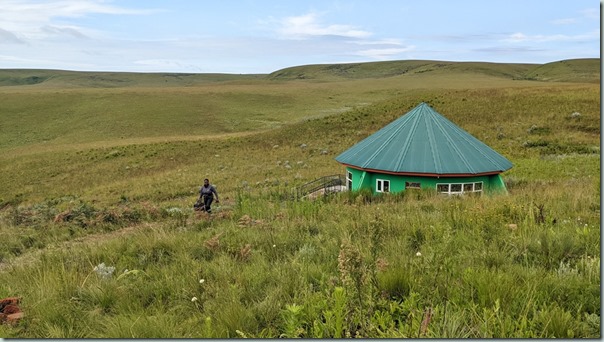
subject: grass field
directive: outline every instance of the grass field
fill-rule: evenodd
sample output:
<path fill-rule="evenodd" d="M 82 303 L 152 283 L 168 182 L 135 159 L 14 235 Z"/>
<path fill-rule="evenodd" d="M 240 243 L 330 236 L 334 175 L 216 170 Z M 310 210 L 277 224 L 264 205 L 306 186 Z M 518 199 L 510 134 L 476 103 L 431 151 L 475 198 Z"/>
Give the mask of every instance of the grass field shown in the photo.
<path fill-rule="evenodd" d="M 600 60 L 568 60 L 543 65 L 414 61 L 294 67 L 263 75 L 85 73 L 45 70 L 0 70 L 0 298 L 20 295 L 26 316 L 16 325 L 0 325 L 0 337 L 14 338 L 361 337 L 426 338 L 600 337 Z M 427 191 L 376 197 L 363 192 L 343 193 L 312 201 L 290 199 L 292 188 L 325 175 L 343 173 L 343 167 L 333 160 L 338 154 L 423 101 L 509 159 L 515 166 L 503 175 L 509 195 L 449 199 Z M 207 176 L 218 189 L 221 200 L 211 217 L 192 212 L 198 187 Z"/>

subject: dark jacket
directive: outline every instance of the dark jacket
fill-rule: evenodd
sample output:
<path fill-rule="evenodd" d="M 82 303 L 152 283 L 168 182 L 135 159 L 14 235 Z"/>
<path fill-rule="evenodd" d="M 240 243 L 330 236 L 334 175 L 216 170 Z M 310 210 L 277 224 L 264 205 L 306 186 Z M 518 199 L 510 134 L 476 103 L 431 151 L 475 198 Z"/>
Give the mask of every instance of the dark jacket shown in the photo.
<path fill-rule="evenodd" d="M 214 194 L 218 197 L 217 191 L 213 185 L 209 185 L 208 187 L 202 186 L 200 188 L 200 197 L 207 196 L 213 197 Z"/>

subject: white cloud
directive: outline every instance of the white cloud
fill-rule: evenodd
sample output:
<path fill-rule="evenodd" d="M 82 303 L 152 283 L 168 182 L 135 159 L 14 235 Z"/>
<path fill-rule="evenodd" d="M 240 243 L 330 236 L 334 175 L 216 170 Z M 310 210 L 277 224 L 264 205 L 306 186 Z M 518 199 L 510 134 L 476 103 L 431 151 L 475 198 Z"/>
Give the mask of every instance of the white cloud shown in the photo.
<path fill-rule="evenodd" d="M 561 34 L 547 35 L 526 35 L 522 33 L 515 33 L 507 36 L 506 38 L 502 39 L 502 42 L 513 43 L 528 43 L 557 42 L 563 42 L 584 41 L 588 40 L 599 39 L 599 31 L 595 31 L 589 33 L 577 35 L 565 35 Z"/>
<path fill-rule="evenodd" d="M 148 14 L 158 12 L 155 10 L 148 10 L 130 9 L 111 5 L 109 2 L 101 0 L 66 0 L 44 1 L 20 0 L 2 0 L 0 3 L 0 28 L 11 33 L 21 39 L 44 39 L 49 33 L 56 34 L 57 32 L 56 28 L 60 30 L 67 29 L 69 30 L 62 32 L 77 36 L 76 31 L 83 35 L 84 28 L 73 26 L 63 27 L 55 22 L 65 18 L 74 18 L 83 17 L 92 14 L 137 15 Z"/>
<path fill-rule="evenodd" d="M 371 36 L 370 32 L 359 29 L 353 26 L 336 24 L 326 25 L 319 22 L 318 14 L 314 13 L 311 13 L 299 16 L 287 17 L 280 21 L 281 25 L 279 32 L 283 37 L 291 39 L 301 39 L 320 36 L 337 36 L 351 38 L 365 38 Z"/>
<path fill-rule="evenodd" d="M 147 69 L 152 70 L 168 70 L 189 71 L 202 72 L 203 70 L 194 64 L 186 63 L 180 60 L 172 59 L 173 60 L 163 59 L 149 59 L 147 60 L 143 60 L 133 61 L 134 64 L 142 66 Z"/>
<path fill-rule="evenodd" d="M 363 57 L 366 57 L 378 60 L 384 60 L 392 58 L 402 53 L 413 51 L 415 48 L 415 46 L 409 46 L 404 48 L 393 48 L 373 49 L 361 50 L 356 52 L 355 55 Z"/>
<path fill-rule="evenodd" d="M 399 46 L 403 45 L 400 39 L 382 39 L 378 40 L 369 40 L 371 41 L 365 40 L 353 42 L 356 44 L 361 45 L 390 45 Z"/>
<path fill-rule="evenodd" d="M 565 25 L 576 24 L 582 21 L 584 21 L 584 19 L 600 19 L 600 12 L 598 9 L 592 8 L 591 9 L 587 9 L 580 11 L 579 12 L 582 17 L 583 18 L 564 18 L 553 20 L 549 23 L 551 23 L 555 25 Z"/>
<path fill-rule="evenodd" d="M 3 43 L 14 43 L 23 44 L 24 42 L 20 39 L 13 33 L 9 31 L 0 28 L 0 44 Z"/>
<path fill-rule="evenodd" d="M 80 28 L 76 26 L 66 26 L 50 25 L 46 25 L 41 27 L 41 31 L 53 35 L 65 35 L 77 38 L 83 39 L 88 38 L 84 33 L 82 33 Z"/>
<path fill-rule="evenodd" d="M 591 8 L 591 9 L 582 10 L 580 13 L 585 17 L 587 18 L 594 19 L 600 19 L 600 10 L 595 8 Z"/>
<path fill-rule="evenodd" d="M 559 19 L 551 21 L 552 24 L 557 25 L 566 25 L 578 23 L 576 18 L 562 18 L 564 19 Z"/>

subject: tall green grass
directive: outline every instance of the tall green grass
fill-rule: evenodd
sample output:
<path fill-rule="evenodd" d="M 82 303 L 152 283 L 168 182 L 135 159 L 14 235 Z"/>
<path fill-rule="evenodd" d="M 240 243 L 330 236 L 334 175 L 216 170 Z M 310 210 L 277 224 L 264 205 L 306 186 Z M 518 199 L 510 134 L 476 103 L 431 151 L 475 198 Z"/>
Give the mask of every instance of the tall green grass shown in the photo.
<path fill-rule="evenodd" d="M 10 267 L 3 272 L 2 295 L 17 294 L 24 298 L 24 307 L 31 319 L 14 328 L 4 328 L 6 336 L 51 337 L 350 337 L 596 337 L 599 333 L 600 297 L 599 216 L 587 209 L 578 212 L 569 207 L 555 213 L 566 218 L 557 222 L 537 223 L 533 211 L 534 201 L 524 190 L 505 197 L 449 198 L 428 194 L 421 199 L 411 196 L 381 196 L 368 203 L 347 193 L 312 202 L 284 203 L 273 200 L 269 194 L 246 194 L 240 196 L 240 205 L 229 214 L 172 224 L 168 221 L 142 227 L 125 236 L 42 253 L 39 263 Z M 101 263 L 115 267 L 115 272 L 106 279 L 92 270 Z M 565 199 L 558 193 L 541 199 L 546 209 Z M 420 325 L 429 308 L 433 315 L 425 330 Z M 153 321 L 154 330 L 136 329 Z"/>

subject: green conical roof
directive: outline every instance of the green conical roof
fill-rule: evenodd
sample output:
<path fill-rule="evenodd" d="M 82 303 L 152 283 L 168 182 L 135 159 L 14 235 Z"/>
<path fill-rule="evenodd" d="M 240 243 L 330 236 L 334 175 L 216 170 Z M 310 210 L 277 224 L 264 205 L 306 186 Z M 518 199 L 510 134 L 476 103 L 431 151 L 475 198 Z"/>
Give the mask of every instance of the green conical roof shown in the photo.
<path fill-rule="evenodd" d="M 511 168 L 513 163 L 441 115 L 424 102 L 409 112 L 358 143 L 336 157 L 336 161 L 349 166 L 360 169 L 400 174 L 424 174 L 434 176 L 441 176 L 493 174 L 502 172 Z"/>

